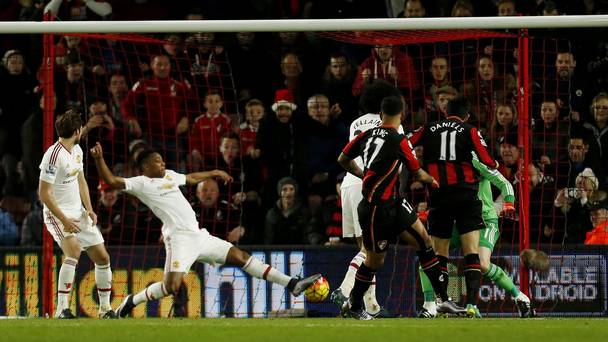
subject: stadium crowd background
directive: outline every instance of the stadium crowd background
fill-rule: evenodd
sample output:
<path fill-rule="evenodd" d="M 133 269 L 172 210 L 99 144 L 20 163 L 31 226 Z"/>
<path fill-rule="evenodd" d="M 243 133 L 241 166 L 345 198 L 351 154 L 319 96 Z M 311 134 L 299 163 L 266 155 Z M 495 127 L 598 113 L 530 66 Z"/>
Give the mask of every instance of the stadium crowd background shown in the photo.
<path fill-rule="evenodd" d="M 341 43 L 310 33 L 285 32 L 221 34 L 204 33 L 151 35 L 157 42 L 147 42 L 141 37 L 100 39 L 84 36 L 57 36 L 54 82 L 57 116 L 70 107 L 80 111 L 86 124 L 81 145 L 85 148 L 101 140 L 113 171 L 126 177 L 138 174 L 133 162 L 141 149 L 150 146 L 162 150 L 168 167 L 183 172 L 221 168 L 234 175 L 236 182 L 226 185 L 209 181 L 187 192 L 203 226 L 218 236 L 240 244 L 293 245 L 354 243 L 341 237 L 341 211 L 336 187 L 343 176 L 335 159 L 347 141 L 349 124 L 365 109 L 358 105 L 363 88 L 374 79 L 384 79 L 401 89 L 409 109 L 402 121 L 406 130 L 412 130 L 424 122 L 441 117 L 448 100 L 458 95 L 466 96 L 472 106 L 473 122 L 481 128 L 502 172 L 511 181 L 516 183 L 520 154 L 517 144 L 517 44 L 513 37 L 399 46 L 382 43 L 375 46 Z M 533 243 L 608 244 L 608 202 L 605 195 L 608 164 L 608 42 L 604 36 L 578 30 L 533 30 L 531 61 L 531 127 L 530 204 L 531 239 Z M 172 1 L 70 1 L 0 0 L 0 20 L 42 20 L 43 10 L 52 8 L 60 20 L 265 19 L 300 18 L 427 17 L 515 15 L 602 14 L 608 12 L 608 1 L 461 0 L 423 1 L 297 1 Z M 42 240 L 42 212 L 36 193 L 42 144 L 42 39 L 39 35 L 4 35 L 0 41 L 0 155 L 2 159 L 0 226 L 0 245 L 40 245 Z M 161 225 L 142 204 L 100 183 L 90 160 L 86 172 L 100 219 L 100 227 L 109 245 L 158 243 Z M 420 184 L 403 184 L 401 188 L 424 213 L 424 193 Z M 517 223 L 502 222 L 503 242 L 512 243 L 517 240 Z"/>

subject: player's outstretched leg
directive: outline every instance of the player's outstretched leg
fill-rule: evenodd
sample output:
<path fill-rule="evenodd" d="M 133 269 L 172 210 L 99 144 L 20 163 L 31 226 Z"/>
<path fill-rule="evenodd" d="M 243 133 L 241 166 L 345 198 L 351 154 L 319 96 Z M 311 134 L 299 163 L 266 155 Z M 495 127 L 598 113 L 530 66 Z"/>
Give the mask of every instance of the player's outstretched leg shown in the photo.
<path fill-rule="evenodd" d="M 321 274 L 317 274 L 304 278 L 291 277 L 262 262 L 258 259 L 241 250 L 236 247 L 231 247 L 226 258 L 226 264 L 241 267 L 242 270 L 254 277 L 282 285 L 289 290 L 292 295 L 296 297 L 303 293 L 305 289 L 312 285 L 317 279 L 321 278 Z"/>
<path fill-rule="evenodd" d="M 506 272 L 500 267 L 490 262 L 487 272 L 482 275 L 487 279 L 491 281 L 500 288 L 503 289 L 510 294 L 516 303 L 520 317 L 525 318 L 530 317 L 531 311 L 531 306 L 530 299 L 518 289 Z"/>
<path fill-rule="evenodd" d="M 116 315 L 120 318 L 126 318 L 138 304 L 149 301 L 153 300 L 157 300 L 167 296 L 170 294 L 165 285 L 164 282 L 157 282 L 150 285 L 143 290 L 136 294 L 129 294 L 123 301 L 116 310 Z M 174 272 L 170 272 L 169 277 L 173 274 L 177 274 Z M 165 278 L 165 283 L 168 276 L 166 273 Z"/>

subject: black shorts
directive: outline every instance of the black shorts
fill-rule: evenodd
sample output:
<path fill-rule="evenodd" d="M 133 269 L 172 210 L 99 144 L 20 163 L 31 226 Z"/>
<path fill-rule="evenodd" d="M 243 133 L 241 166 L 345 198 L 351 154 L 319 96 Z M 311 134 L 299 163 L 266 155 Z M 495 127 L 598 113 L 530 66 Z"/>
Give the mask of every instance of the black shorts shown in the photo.
<path fill-rule="evenodd" d="M 469 188 L 460 188 L 434 192 L 429 200 L 429 204 L 430 208 L 428 218 L 429 233 L 432 236 L 444 239 L 451 239 L 453 228 L 457 229 L 460 235 L 485 228 L 484 222 L 482 218 L 482 202 L 478 199 L 477 190 Z"/>
<path fill-rule="evenodd" d="M 415 223 L 417 219 L 417 215 L 409 203 L 404 199 L 400 199 L 386 205 L 375 205 L 370 203 L 363 199 L 359 204 L 357 209 L 359 222 L 361 226 L 362 232 L 363 242 L 366 249 L 378 253 L 385 252 L 391 241 L 395 241 L 398 235 L 402 233 L 405 229 Z"/>

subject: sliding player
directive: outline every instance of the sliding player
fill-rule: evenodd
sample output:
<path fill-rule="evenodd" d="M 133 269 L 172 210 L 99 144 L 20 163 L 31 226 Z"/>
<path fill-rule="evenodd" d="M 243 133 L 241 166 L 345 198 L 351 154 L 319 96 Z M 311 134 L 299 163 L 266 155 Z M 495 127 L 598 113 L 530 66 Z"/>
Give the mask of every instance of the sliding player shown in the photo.
<path fill-rule="evenodd" d="M 180 190 L 178 186 L 195 185 L 209 178 L 219 178 L 226 182 L 233 180 L 226 172 L 218 170 L 192 173 L 186 175 L 167 170 L 160 154 L 152 150 L 143 150 L 137 158 L 137 164 L 142 172 L 141 176 L 126 178 L 114 176 L 104 161 L 101 145 L 97 143 L 91 150 L 99 174 L 110 187 L 122 190 L 135 196 L 148 206 L 163 223 L 162 231 L 166 253 L 164 280 L 153 284 L 136 294 L 129 294 L 115 312 L 121 318 L 126 317 L 136 305 L 152 300 L 157 300 L 177 292 L 181 286 L 184 274 L 188 272 L 192 264 L 197 261 L 213 264 L 238 266 L 252 276 L 282 285 L 288 289 L 293 296 L 297 296 L 322 276 L 318 274 L 302 279 L 289 277 L 226 241 L 210 235 L 206 229 L 200 229 L 194 211 Z"/>

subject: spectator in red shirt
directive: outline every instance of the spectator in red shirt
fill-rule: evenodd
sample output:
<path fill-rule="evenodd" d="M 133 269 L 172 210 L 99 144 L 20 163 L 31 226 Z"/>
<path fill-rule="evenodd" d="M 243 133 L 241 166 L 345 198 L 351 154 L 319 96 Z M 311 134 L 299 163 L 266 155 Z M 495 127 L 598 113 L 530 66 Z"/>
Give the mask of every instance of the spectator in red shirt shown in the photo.
<path fill-rule="evenodd" d="M 245 116 L 245 121 L 239 127 L 238 131 L 241 144 L 241 150 L 246 155 L 256 160 L 260 154 L 260 150 L 255 147 L 256 138 L 260 123 L 260 121 L 265 115 L 265 109 L 263 103 L 257 99 L 250 99 L 245 106 L 246 111 Z"/>
<path fill-rule="evenodd" d="M 372 56 L 368 57 L 361 65 L 352 89 L 355 96 L 359 96 L 365 85 L 376 79 L 383 79 L 394 85 L 402 90 L 414 90 L 419 88 L 419 81 L 417 77 L 412 58 L 406 54 L 401 52 L 396 48 L 392 46 L 381 45 L 373 48 L 372 52 Z"/>
<path fill-rule="evenodd" d="M 192 160 L 192 166 L 193 171 L 199 170 L 203 166 L 203 168 L 216 167 L 221 136 L 228 134 L 231 130 L 231 121 L 229 117 L 221 112 L 223 105 L 223 101 L 221 95 L 215 90 L 209 90 L 204 99 L 204 107 L 207 111 L 195 119 L 190 132 L 190 153 Z"/>
<path fill-rule="evenodd" d="M 138 137 L 142 136 L 156 148 L 164 154 L 164 159 L 168 169 L 177 170 L 182 142 L 180 136 L 187 132 L 189 124 L 188 115 L 188 100 L 192 98 L 190 86 L 187 82 L 183 83 L 170 78 L 171 66 L 168 56 L 156 56 L 152 58 L 151 67 L 153 75 L 150 79 L 140 79 L 128 93 L 122 107 L 123 113 L 129 132 Z"/>
<path fill-rule="evenodd" d="M 585 245 L 608 245 L 608 201 L 606 198 L 606 192 L 601 191 L 596 194 L 598 200 L 593 202 L 591 198 L 589 207 L 590 211 L 590 218 L 593 224 L 594 229 L 591 231 L 586 233 Z"/>

